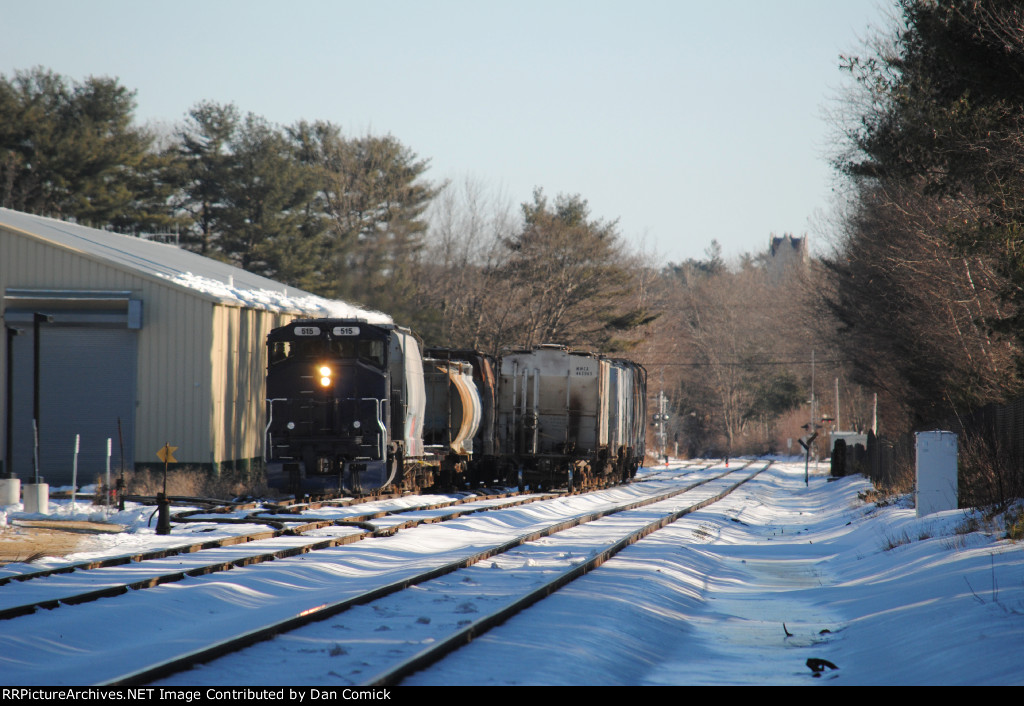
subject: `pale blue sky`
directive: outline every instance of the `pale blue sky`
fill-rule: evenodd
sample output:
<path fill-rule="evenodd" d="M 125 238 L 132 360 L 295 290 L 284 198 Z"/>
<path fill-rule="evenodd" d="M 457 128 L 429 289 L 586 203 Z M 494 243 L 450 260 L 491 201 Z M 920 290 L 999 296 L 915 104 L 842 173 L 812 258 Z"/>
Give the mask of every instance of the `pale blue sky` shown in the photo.
<path fill-rule="evenodd" d="M 535 185 L 550 194 L 577 193 L 588 199 L 594 217 L 619 220 L 622 236 L 659 252 L 662 262 L 700 256 L 714 237 L 729 255 L 765 249 L 770 232 L 811 233 L 813 243 L 824 235 L 814 219 L 829 208 L 832 173 L 826 159 L 832 131 L 823 114 L 847 80 L 838 70 L 839 54 L 857 51 L 870 26 L 886 26 L 889 0 L 734 0 L 730 2 L 571 0 L 455 0 L 293 1 L 0 0 L 0 74 L 41 65 L 78 80 L 90 75 L 114 76 L 137 93 L 138 119 L 177 122 L 199 100 L 227 101 L 282 125 L 301 119 L 327 119 L 354 133 L 392 134 L 430 162 L 433 180 L 477 178 L 517 203 L 529 200 Z"/>

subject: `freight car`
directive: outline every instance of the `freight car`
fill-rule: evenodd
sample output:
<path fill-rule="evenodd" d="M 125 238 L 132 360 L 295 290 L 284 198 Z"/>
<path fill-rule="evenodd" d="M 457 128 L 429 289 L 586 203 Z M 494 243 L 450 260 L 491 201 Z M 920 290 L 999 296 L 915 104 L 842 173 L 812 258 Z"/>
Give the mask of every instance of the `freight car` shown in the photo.
<path fill-rule="evenodd" d="M 430 358 L 442 361 L 464 361 L 472 369 L 472 381 L 476 388 L 480 404 L 480 421 L 472 441 L 472 452 L 467 464 L 468 475 L 466 480 L 471 487 L 505 481 L 499 474 L 497 447 L 495 439 L 495 419 L 497 399 L 497 374 L 498 362 L 496 358 L 476 350 L 466 349 L 438 348 L 426 348 L 426 353 Z M 434 407 L 443 410 L 449 409 L 444 400 L 434 400 Z M 452 410 L 453 418 L 458 419 L 458 410 Z"/>
<path fill-rule="evenodd" d="M 508 472 L 515 472 L 520 486 L 586 488 L 628 481 L 634 476 L 644 455 L 646 400 L 646 370 L 632 361 L 607 358 L 557 345 L 545 345 L 533 349 L 513 351 L 501 356 L 497 432 L 500 447 L 505 450 L 502 461 Z"/>
<path fill-rule="evenodd" d="M 295 492 L 329 490 L 360 494 L 390 487 L 399 490 L 456 487 L 496 482 L 543 487 L 589 487 L 630 480 L 643 457 L 646 373 L 640 364 L 552 346 L 509 352 L 499 360 L 476 351 L 441 348 L 427 349 L 423 357 L 419 341 L 409 329 L 390 324 L 369 324 L 361 320 L 306 319 L 273 330 L 268 337 L 267 406 L 265 457 L 269 485 Z"/>

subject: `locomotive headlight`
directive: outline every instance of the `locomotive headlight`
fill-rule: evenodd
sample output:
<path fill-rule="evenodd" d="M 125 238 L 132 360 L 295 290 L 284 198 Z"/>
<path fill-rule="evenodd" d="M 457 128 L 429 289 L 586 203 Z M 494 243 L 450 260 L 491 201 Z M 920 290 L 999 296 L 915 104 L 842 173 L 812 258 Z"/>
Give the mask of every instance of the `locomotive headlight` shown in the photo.
<path fill-rule="evenodd" d="M 322 366 L 318 369 L 321 376 L 320 381 L 321 386 L 325 387 L 329 387 L 331 384 L 331 377 L 332 373 L 331 369 L 327 366 Z"/>

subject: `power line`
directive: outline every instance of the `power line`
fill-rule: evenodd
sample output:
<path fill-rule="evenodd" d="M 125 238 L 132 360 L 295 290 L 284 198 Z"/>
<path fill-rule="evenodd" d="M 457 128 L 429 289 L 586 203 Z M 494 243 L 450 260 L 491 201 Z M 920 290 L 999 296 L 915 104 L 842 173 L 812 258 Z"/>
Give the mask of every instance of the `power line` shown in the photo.
<path fill-rule="evenodd" d="M 693 362 L 644 362 L 644 366 L 650 368 L 659 366 L 670 367 L 746 367 L 769 366 L 798 365 L 825 365 L 830 364 L 837 365 L 850 362 L 849 360 L 837 359 L 825 360 L 759 361 L 741 362 L 705 362 L 701 363 Z"/>

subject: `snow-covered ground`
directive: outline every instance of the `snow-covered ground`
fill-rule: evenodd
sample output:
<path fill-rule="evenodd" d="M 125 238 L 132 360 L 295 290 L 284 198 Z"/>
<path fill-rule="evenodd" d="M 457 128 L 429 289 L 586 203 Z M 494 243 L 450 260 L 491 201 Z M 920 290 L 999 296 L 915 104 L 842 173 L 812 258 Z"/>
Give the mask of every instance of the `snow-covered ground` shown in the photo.
<path fill-rule="evenodd" d="M 908 499 L 882 506 L 858 498 L 871 487 L 861 476 L 829 481 L 823 465 L 804 486 L 804 464 L 780 462 L 721 502 L 686 517 L 630 547 L 594 571 L 405 683 L 419 684 L 1024 684 L 1024 664 L 1018 652 L 1024 635 L 1024 545 L 1003 539 L 1002 524 L 977 519 L 981 529 L 967 533 L 969 513 L 954 510 L 918 519 Z M 152 508 L 132 510 L 111 518 L 131 528 L 126 534 L 97 537 L 88 558 L 180 542 L 182 537 L 158 537 L 145 525 Z M 310 637 L 299 651 L 328 664 L 338 645 Z M 261 665 L 263 679 L 271 683 L 298 683 L 299 669 Z M 827 660 L 839 668 L 814 677 L 807 659 Z M 409 616 L 427 642 L 431 623 L 418 613 Z M 21 517 L 16 506 L 6 508 L 10 521 Z M 207 528 L 190 525 L 180 531 L 197 532 Z M 240 527 L 205 532 L 204 538 Z M 328 669 L 319 683 L 330 686 Z M 188 683 L 188 674 L 181 674 L 175 683 Z M 97 514 L 80 508 L 78 515 Z M 70 514 L 62 506 L 54 514 Z"/>
<path fill-rule="evenodd" d="M 778 464 L 715 506 L 688 516 L 620 553 L 615 559 L 426 672 L 407 680 L 409 684 L 976 684 L 1024 684 L 1024 664 L 1019 651 L 1024 632 L 1024 545 L 1000 539 L 1001 531 L 960 534 L 967 515 L 959 510 L 918 519 L 907 501 L 880 508 L 857 497 L 872 487 L 862 476 L 828 482 L 822 470 L 805 488 L 803 463 Z M 824 659 L 839 667 L 814 678 L 807 659 Z M 488 664 L 516 664 L 516 669 L 496 679 Z"/>

